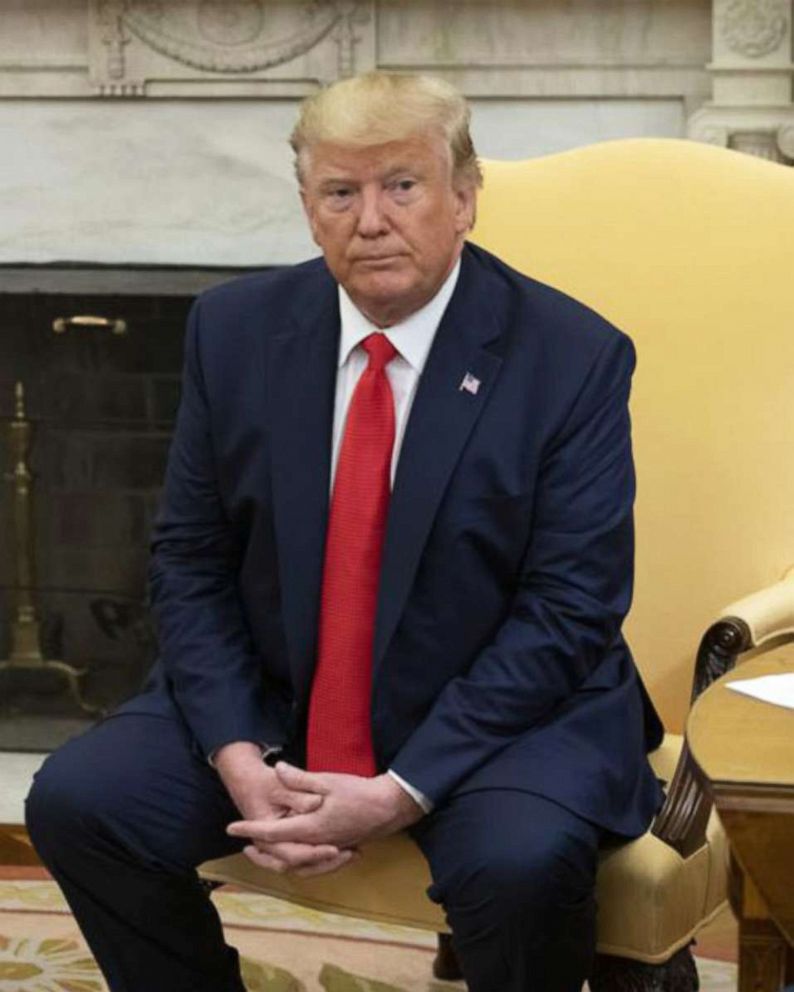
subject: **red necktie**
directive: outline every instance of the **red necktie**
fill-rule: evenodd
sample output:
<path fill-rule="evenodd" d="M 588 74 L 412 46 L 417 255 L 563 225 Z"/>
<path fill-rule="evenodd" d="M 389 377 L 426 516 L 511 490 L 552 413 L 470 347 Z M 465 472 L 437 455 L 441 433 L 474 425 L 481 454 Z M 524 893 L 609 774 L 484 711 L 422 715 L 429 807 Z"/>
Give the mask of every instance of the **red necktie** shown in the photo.
<path fill-rule="evenodd" d="M 384 334 L 372 333 L 362 343 L 370 359 L 357 384 L 349 407 L 335 475 L 327 532 L 318 635 L 318 658 L 310 698 L 307 740 L 307 766 L 310 770 L 344 772 L 370 777 L 376 773 L 371 734 L 372 653 L 378 585 L 390 490 L 390 473 L 395 431 L 394 399 L 384 368 L 398 352 Z"/>

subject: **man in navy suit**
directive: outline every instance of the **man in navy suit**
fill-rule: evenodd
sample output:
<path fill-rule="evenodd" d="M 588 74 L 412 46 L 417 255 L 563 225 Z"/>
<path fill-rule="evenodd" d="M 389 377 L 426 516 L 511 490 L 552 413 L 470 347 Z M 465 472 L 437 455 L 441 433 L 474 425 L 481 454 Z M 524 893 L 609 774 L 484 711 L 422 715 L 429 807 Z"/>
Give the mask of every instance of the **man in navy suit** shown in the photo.
<path fill-rule="evenodd" d="M 217 287 L 199 297 L 189 317 L 182 401 L 154 538 L 151 584 L 162 654 L 141 694 L 47 759 L 28 798 L 28 824 L 35 846 L 61 886 L 113 991 L 241 992 L 238 963 L 194 870 L 203 861 L 241 850 L 265 868 L 309 874 L 340 869 L 367 839 L 409 828 L 430 863 L 433 898 L 444 905 L 470 992 L 572 992 L 581 988 L 594 954 L 596 856 L 604 836 L 633 837 L 645 831 L 662 795 L 645 757 L 662 733 L 619 629 L 631 599 L 634 485 L 627 406 L 634 356 L 631 341 L 587 308 L 463 242 L 473 222 L 480 176 L 463 99 L 439 80 L 375 73 L 336 84 L 306 102 L 292 138 L 303 206 L 324 258 Z"/>

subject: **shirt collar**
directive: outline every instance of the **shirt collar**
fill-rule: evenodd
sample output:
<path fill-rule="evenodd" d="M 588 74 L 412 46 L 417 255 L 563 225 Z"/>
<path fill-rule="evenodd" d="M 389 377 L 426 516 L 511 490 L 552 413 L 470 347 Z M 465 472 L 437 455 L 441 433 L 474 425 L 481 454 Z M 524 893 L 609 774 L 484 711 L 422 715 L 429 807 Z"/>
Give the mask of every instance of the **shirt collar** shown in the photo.
<path fill-rule="evenodd" d="M 382 331 L 368 320 L 354 304 L 342 285 L 338 286 L 341 327 L 339 358 L 339 368 L 346 363 L 352 351 L 372 332 L 383 332 L 401 355 L 417 373 L 421 374 L 437 329 L 457 282 L 461 264 L 459 259 L 434 297 L 423 307 L 401 322 Z"/>

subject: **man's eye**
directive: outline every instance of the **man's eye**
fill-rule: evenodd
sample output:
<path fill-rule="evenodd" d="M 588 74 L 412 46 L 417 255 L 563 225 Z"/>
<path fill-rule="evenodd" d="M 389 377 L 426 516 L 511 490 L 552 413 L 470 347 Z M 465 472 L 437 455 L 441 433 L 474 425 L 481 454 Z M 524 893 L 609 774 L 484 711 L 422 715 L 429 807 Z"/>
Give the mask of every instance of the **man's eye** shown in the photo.
<path fill-rule="evenodd" d="M 350 187 L 341 186 L 327 188 L 324 193 L 324 202 L 328 208 L 337 211 L 342 210 L 346 210 L 353 201 L 353 189 Z"/>
<path fill-rule="evenodd" d="M 393 185 L 393 189 L 399 192 L 410 192 L 416 185 L 416 181 L 412 179 L 403 179 L 396 181 Z"/>

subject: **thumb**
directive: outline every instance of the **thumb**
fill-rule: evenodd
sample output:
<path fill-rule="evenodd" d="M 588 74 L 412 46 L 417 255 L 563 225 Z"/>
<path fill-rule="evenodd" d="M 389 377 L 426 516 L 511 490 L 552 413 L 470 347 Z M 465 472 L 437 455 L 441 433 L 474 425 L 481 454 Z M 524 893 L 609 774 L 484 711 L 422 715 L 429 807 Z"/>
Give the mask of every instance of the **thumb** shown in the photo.
<path fill-rule="evenodd" d="M 284 761 L 280 761 L 275 766 L 275 771 L 280 781 L 286 788 L 299 791 L 311 792 L 323 795 L 327 794 L 328 790 L 322 780 L 322 776 L 315 773 L 308 772 L 291 765 Z"/>

